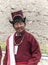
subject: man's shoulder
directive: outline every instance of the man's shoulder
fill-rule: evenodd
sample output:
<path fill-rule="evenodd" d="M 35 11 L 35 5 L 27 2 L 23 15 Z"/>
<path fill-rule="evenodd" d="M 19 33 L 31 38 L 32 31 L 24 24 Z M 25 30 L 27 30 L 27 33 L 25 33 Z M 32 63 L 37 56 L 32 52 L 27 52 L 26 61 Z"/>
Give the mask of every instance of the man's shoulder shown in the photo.
<path fill-rule="evenodd" d="M 30 39 L 30 37 L 34 37 L 33 34 L 27 31 L 26 30 L 26 34 Z"/>

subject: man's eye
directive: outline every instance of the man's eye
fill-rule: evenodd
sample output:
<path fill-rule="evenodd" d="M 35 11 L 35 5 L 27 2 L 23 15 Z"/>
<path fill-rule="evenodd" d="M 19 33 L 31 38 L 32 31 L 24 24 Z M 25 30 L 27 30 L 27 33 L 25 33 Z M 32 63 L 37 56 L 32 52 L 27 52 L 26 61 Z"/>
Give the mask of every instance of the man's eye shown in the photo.
<path fill-rule="evenodd" d="M 21 23 L 20 23 L 21 25 L 23 24 Z"/>

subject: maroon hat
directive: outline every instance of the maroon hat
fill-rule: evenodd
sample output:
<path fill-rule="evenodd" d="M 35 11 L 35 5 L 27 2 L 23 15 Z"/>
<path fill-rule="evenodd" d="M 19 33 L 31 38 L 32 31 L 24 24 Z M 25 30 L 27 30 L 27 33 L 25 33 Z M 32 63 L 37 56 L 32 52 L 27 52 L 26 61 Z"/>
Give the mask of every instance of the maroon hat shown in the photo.
<path fill-rule="evenodd" d="M 12 20 L 14 20 L 9 22 L 13 24 L 16 23 L 16 18 L 21 19 L 23 23 L 24 22 L 25 22 L 26 17 L 23 16 L 23 13 L 21 9 L 20 11 L 14 12 L 11 13 L 12 19 Z"/>
<path fill-rule="evenodd" d="M 23 18 L 23 14 L 22 10 L 19 11 L 11 13 L 12 17 L 13 20 L 15 18 L 13 17 L 19 16 Z"/>

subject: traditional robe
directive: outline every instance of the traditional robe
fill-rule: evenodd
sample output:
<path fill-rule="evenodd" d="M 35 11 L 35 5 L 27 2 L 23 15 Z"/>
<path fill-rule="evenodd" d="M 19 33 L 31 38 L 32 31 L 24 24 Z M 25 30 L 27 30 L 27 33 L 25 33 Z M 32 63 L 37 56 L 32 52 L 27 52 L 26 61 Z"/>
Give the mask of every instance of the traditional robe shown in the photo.
<path fill-rule="evenodd" d="M 16 55 L 15 53 L 15 57 L 16 63 L 18 65 L 37 65 L 40 60 L 41 56 L 41 52 L 40 49 L 39 44 L 32 34 L 29 33 L 25 31 L 24 30 L 21 34 L 23 35 L 21 36 L 16 36 L 16 32 L 14 35 L 14 41 L 17 43 L 15 44 L 14 42 L 14 46 L 17 44 L 19 44 L 18 46 L 18 50 Z M 3 65 L 7 65 L 8 59 L 8 42 L 10 41 L 8 41 L 10 37 L 10 35 L 7 39 L 6 44 L 6 51 L 5 56 L 3 61 Z M 21 43 L 20 43 L 21 39 L 22 41 Z M 24 36 L 24 39 L 23 37 Z M 23 40 L 22 39 L 23 38 Z"/>
<path fill-rule="evenodd" d="M 1 65 L 1 62 L 2 54 L 1 45 L 0 47 L 0 65 Z"/>

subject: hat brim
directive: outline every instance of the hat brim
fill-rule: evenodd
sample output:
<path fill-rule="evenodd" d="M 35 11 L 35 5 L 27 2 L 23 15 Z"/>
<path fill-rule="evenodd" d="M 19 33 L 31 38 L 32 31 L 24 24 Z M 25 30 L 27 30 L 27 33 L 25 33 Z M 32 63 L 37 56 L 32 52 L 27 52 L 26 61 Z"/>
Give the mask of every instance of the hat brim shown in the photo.
<path fill-rule="evenodd" d="M 26 18 L 27 17 L 24 17 L 22 22 L 24 22 L 25 24 Z M 14 24 L 14 20 L 12 21 L 9 20 L 10 23 L 13 24 Z"/>

